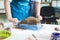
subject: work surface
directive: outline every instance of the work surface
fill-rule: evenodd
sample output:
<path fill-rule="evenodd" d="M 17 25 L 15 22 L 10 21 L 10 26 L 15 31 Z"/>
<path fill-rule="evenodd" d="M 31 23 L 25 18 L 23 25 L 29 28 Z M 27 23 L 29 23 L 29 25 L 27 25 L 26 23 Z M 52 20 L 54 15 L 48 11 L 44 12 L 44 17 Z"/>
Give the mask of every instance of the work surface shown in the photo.
<path fill-rule="evenodd" d="M 11 33 L 12 33 L 11 37 L 5 40 L 26 40 L 27 39 L 27 37 L 31 37 L 32 39 L 35 40 L 35 38 L 32 36 L 32 34 L 35 35 L 35 36 L 38 40 L 50 40 L 50 39 L 52 32 L 57 32 L 57 31 L 54 30 L 55 27 L 60 27 L 59 25 L 51 25 L 51 24 L 41 24 L 42 25 L 42 28 L 40 30 L 37 31 L 32 31 L 32 30 L 21 30 L 21 29 L 16 29 L 16 28 L 13 28 L 11 29 Z M 58 32 L 59 32 L 59 31 Z"/>

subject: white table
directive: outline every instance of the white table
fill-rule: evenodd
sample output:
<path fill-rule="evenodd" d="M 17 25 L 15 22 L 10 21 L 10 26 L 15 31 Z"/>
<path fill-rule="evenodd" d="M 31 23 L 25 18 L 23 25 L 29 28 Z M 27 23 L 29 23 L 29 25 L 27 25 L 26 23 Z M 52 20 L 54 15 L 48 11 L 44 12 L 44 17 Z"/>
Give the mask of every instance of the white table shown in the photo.
<path fill-rule="evenodd" d="M 30 36 L 33 40 L 35 40 L 33 36 L 32 38 L 32 34 L 34 34 L 38 40 L 50 40 L 50 39 L 52 32 L 57 32 L 53 29 L 56 27 L 60 27 L 59 25 L 55 25 L 47 24 L 40 24 L 44 26 L 38 31 L 34 31 L 26 30 L 14 29 L 15 28 L 11 29 L 12 34 L 10 38 L 6 39 L 9 40 L 26 40 L 26 38 Z M 59 31 L 58 30 L 58 32 L 59 32 Z"/>

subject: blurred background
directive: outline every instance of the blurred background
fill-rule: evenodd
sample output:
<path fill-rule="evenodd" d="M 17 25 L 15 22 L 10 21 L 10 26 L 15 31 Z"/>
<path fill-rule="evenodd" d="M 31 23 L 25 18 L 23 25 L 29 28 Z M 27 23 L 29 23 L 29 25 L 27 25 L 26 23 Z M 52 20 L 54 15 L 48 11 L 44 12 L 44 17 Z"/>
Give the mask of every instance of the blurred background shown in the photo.
<path fill-rule="evenodd" d="M 60 0 L 41 0 L 41 7 L 46 6 L 51 6 L 55 8 L 55 17 L 56 17 L 60 18 Z M 0 22 L 8 22 L 8 20 L 7 20 L 4 8 L 4 0 L 0 0 Z"/>

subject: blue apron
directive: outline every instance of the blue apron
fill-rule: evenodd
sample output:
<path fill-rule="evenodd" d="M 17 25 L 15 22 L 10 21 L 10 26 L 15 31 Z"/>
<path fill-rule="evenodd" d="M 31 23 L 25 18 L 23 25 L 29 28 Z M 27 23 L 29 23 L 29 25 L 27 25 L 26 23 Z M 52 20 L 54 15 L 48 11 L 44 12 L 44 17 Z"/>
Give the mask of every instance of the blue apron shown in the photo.
<path fill-rule="evenodd" d="M 14 18 L 18 18 L 18 20 L 22 21 L 23 20 L 30 16 L 31 16 L 30 9 L 31 9 L 30 6 L 30 0 L 12 0 L 11 4 L 9 5 L 11 5 L 11 9 L 12 17 Z M 22 25 L 18 25 L 19 28 L 31 30 L 36 30 L 40 29 L 40 26 L 38 29 L 38 25 L 37 28 L 34 24 L 33 26 L 34 26 L 33 28 L 32 26 L 27 24 L 27 26 Z"/>
<path fill-rule="evenodd" d="M 30 10 L 30 0 L 12 0 L 11 4 L 10 2 L 12 16 L 14 18 L 18 18 L 18 20 L 22 21 L 23 20 L 31 15 Z"/>

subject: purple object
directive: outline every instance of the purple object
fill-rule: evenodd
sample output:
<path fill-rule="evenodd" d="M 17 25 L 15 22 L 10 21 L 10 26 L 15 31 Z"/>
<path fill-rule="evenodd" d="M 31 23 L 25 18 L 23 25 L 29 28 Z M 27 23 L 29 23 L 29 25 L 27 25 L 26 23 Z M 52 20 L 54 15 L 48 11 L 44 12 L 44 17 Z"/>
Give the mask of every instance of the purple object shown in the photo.
<path fill-rule="evenodd" d="M 60 40 L 60 33 L 54 32 L 56 33 L 52 33 L 51 38 L 51 40 Z"/>

